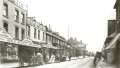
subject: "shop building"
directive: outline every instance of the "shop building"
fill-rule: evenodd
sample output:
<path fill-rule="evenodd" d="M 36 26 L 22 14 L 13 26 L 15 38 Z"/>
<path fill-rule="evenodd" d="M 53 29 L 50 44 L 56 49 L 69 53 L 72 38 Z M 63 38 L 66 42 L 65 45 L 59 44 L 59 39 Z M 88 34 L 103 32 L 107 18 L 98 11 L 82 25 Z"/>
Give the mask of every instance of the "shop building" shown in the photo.
<path fill-rule="evenodd" d="M 49 59 L 53 53 L 57 58 L 56 61 L 60 62 L 61 60 L 62 62 L 62 58 L 66 56 L 66 52 L 65 54 L 66 48 L 64 47 L 67 47 L 67 43 L 65 39 L 64 37 L 63 39 L 63 37 L 58 34 L 60 33 L 54 32 L 48 28 L 47 27 L 46 36 L 46 42 L 49 48 Z"/>
<path fill-rule="evenodd" d="M 18 59 L 18 45 L 22 44 L 21 40 L 22 41 L 25 37 L 26 39 L 26 22 L 27 10 L 25 9 L 23 9 L 23 5 L 19 2 L 17 2 L 14 0 L 0 0 L 0 33 L 1 31 L 0 36 L 0 57 L 1 57 L 0 59 L 1 63 L 5 62 L 14 61 L 12 60 L 17 61 Z"/>
<path fill-rule="evenodd" d="M 38 52 L 42 53 L 42 54 L 44 57 L 44 61 L 46 61 L 46 53 L 44 49 L 45 49 L 46 45 L 46 27 L 41 23 L 37 21 L 36 21 L 35 17 L 28 17 L 27 20 L 27 39 L 31 41 L 33 45 L 31 46 L 37 45 L 35 46 L 39 46 L 35 48 L 34 52 L 34 56 L 36 56 Z"/>
<path fill-rule="evenodd" d="M 103 49 L 103 53 L 105 56 L 106 62 L 113 64 L 117 64 L 120 68 L 119 64 L 120 62 L 120 57 L 119 59 L 120 55 L 119 52 L 120 54 L 120 48 L 119 50 L 120 46 L 119 48 L 120 43 L 119 45 L 120 41 L 120 1 L 118 0 L 116 0 L 116 2 L 114 6 L 114 9 L 116 9 L 116 19 L 114 20 L 109 20 L 108 23 L 108 36 L 105 41 Z"/>

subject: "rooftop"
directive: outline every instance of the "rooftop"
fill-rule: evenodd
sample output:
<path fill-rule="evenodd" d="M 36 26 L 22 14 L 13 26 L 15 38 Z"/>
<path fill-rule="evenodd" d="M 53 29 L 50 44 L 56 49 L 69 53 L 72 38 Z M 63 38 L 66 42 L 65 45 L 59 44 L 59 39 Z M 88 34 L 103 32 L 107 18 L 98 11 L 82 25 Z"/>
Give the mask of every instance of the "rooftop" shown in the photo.
<path fill-rule="evenodd" d="M 29 7 L 21 2 L 19 1 L 21 0 L 7 0 L 19 7 L 25 10 L 29 9 L 27 8 Z"/>

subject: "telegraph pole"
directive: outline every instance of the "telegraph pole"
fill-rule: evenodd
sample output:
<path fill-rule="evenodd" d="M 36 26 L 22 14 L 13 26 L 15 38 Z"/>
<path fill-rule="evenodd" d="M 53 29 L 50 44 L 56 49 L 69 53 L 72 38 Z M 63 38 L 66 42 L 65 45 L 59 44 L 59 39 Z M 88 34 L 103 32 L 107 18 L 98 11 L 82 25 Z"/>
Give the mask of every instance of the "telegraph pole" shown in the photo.
<path fill-rule="evenodd" d="M 69 39 L 69 23 L 68 25 L 68 41 Z"/>

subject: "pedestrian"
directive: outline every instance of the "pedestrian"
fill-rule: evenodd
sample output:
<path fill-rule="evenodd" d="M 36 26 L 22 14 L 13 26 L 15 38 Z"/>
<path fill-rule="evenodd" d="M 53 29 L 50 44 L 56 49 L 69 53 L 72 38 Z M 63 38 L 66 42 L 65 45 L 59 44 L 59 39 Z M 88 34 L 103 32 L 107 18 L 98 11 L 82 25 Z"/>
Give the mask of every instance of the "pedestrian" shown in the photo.
<path fill-rule="evenodd" d="M 55 56 L 56 55 L 52 54 L 49 61 L 51 63 L 55 62 Z"/>
<path fill-rule="evenodd" d="M 71 55 L 69 55 L 69 60 L 71 60 Z"/>
<path fill-rule="evenodd" d="M 36 56 L 37 60 L 37 64 L 39 65 L 43 65 L 44 63 L 43 59 L 43 55 L 39 52 L 38 54 L 37 52 L 37 58 Z"/>
<path fill-rule="evenodd" d="M 101 52 L 97 52 L 94 58 L 94 61 L 93 62 L 95 66 L 96 66 L 101 59 L 101 55 L 102 56 Z"/>

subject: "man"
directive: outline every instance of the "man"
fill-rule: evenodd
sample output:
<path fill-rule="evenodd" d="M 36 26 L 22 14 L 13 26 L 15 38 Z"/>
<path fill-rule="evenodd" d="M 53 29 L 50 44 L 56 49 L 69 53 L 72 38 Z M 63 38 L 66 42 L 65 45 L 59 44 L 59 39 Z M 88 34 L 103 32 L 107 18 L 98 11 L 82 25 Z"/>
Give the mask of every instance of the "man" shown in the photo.
<path fill-rule="evenodd" d="M 97 64 L 100 60 L 102 55 L 101 52 L 97 52 L 94 59 L 94 65 L 98 65 Z"/>

